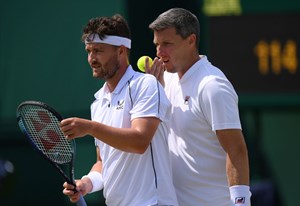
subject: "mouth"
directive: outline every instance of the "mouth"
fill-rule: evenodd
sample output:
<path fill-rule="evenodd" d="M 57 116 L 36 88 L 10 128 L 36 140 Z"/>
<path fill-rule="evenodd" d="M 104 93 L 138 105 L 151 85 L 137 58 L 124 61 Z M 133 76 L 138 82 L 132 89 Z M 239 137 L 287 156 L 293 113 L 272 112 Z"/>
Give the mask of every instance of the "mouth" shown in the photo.
<path fill-rule="evenodd" d="M 91 68 L 94 70 L 99 70 L 99 68 L 101 68 L 99 65 L 93 64 L 92 63 Z"/>
<path fill-rule="evenodd" d="M 165 65 L 169 63 L 169 60 L 163 60 L 163 65 Z"/>
<path fill-rule="evenodd" d="M 162 57 L 159 59 L 161 59 L 163 63 L 168 63 L 169 61 L 169 59 L 165 57 L 166 58 Z"/>

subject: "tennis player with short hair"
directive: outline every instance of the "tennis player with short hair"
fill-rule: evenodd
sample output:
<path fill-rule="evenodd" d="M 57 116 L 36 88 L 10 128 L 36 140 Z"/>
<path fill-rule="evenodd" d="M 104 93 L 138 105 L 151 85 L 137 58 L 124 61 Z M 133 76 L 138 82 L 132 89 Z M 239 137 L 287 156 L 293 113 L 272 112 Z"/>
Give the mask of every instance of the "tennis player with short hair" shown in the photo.
<path fill-rule="evenodd" d="M 94 77 L 105 80 L 105 84 L 95 95 L 95 100 L 91 106 L 91 112 L 92 120 L 73 118 L 66 119 L 61 122 L 61 128 L 68 139 L 90 135 L 95 138 L 98 160 L 87 175 L 76 182 L 77 188 L 83 195 L 103 189 L 103 193 L 108 206 L 121 206 L 178 205 L 175 190 L 173 185 L 167 140 L 168 128 L 166 124 L 170 116 L 170 104 L 162 87 L 154 76 L 135 72 L 129 63 L 129 52 L 131 47 L 130 30 L 124 18 L 118 14 L 111 17 L 100 17 L 91 19 L 84 29 L 82 38 L 85 43 L 85 48 L 88 54 L 88 61 L 92 69 Z M 74 193 L 72 185 L 65 183 L 63 193 L 69 196 L 72 202 L 77 202 L 79 193 Z"/>
<path fill-rule="evenodd" d="M 159 59 L 156 57 L 151 68 L 146 64 L 146 71 L 156 75 L 165 86 L 165 91 L 172 105 L 169 141 L 173 171 L 173 179 L 179 204 L 183 206 L 249 206 L 251 194 L 249 188 L 249 167 L 247 149 L 241 129 L 238 106 L 238 97 L 233 87 L 221 70 L 212 65 L 205 56 L 199 55 L 198 51 L 200 27 L 197 17 L 187 10 L 180 8 L 173 8 L 161 14 L 148 27 L 154 31 L 154 41 Z"/>

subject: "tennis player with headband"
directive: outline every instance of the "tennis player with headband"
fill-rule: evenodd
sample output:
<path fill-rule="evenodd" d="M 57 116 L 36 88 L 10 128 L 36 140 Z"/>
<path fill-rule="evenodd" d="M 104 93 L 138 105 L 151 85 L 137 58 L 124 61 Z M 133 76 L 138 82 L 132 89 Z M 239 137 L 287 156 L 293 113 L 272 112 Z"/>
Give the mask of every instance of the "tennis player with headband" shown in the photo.
<path fill-rule="evenodd" d="M 95 93 L 95 100 L 91 106 L 91 120 L 76 118 L 69 118 L 61 121 L 61 128 L 65 136 L 70 139 L 82 137 L 87 135 L 94 136 L 97 154 L 97 160 L 88 174 L 76 181 L 77 190 L 84 195 L 101 190 L 108 206 L 130 206 L 169 205 L 178 206 L 175 190 L 173 186 L 167 139 L 168 128 L 166 124 L 170 116 L 170 103 L 167 98 L 162 87 L 153 75 L 135 72 L 129 62 L 129 52 L 131 47 L 130 30 L 124 18 L 118 14 L 111 17 L 100 17 L 91 19 L 84 28 L 82 38 L 85 43 L 85 48 L 88 54 L 88 62 L 92 69 L 94 78 L 105 80 L 103 87 Z M 74 192 L 72 185 L 65 183 L 63 193 L 68 196 L 72 202 L 76 202 L 80 196 Z"/>

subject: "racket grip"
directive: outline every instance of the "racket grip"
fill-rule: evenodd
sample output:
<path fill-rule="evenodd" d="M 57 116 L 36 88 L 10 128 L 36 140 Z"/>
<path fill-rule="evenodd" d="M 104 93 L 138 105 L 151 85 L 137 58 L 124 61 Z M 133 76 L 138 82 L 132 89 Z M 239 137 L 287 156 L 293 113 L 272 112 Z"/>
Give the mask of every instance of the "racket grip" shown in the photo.
<path fill-rule="evenodd" d="M 87 205 L 82 195 L 80 195 L 80 199 L 76 202 L 77 206 L 87 206 Z"/>

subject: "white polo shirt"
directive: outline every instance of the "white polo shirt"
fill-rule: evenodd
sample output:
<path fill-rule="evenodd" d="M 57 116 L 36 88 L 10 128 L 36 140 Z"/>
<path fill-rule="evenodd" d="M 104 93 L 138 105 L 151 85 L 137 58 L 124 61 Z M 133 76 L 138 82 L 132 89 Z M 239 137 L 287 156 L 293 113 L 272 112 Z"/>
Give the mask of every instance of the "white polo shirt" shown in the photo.
<path fill-rule="evenodd" d="M 225 129 L 241 129 L 238 107 L 238 97 L 231 84 L 220 70 L 212 65 L 204 55 L 202 58 L 189 69 L 180 80 L 177 73 L 173 74 L 165 72 L 165 91 L 172 105 L 172 110 L 171 114 L 169 144 L 171 152 L 171 159 L 173 167 L 173 176 L 179 205 L 188 206 L 227 206 L 231 205 L 229 189 L 226 174 L 226 154 L 219 142 L 215 132 L 216 130 Z"/>
<path fill-rule="evenodd" d="M 161 205 L 178 205 L 174 188 L 172 182 L 172 175 L 167 142 L 168 128 L 166 124 L 170 116 L 170 103 L 166 97 L 163 89 L 154 76 L 136 72 L 129 66 L 126 72 L 118 84 L 114 91 L 110 93 L 106 84 L 94 95 L 96 99 L 91 106 L 91 110 L 92 120 L 100 122 L 110 126 L 121 128 L 130 128 L 132 119 L 143 117 L 155 117 L 160 118 L 161 122 L 151 142 L 151 144 L 144 154 L 137 154 L 120 151 L 96 139 L 96 144 L 99 148 L 103 165 L 103 169 L 104 189 L 103 193 L 108 206 L 145 206 L 158 204 Z"/>

